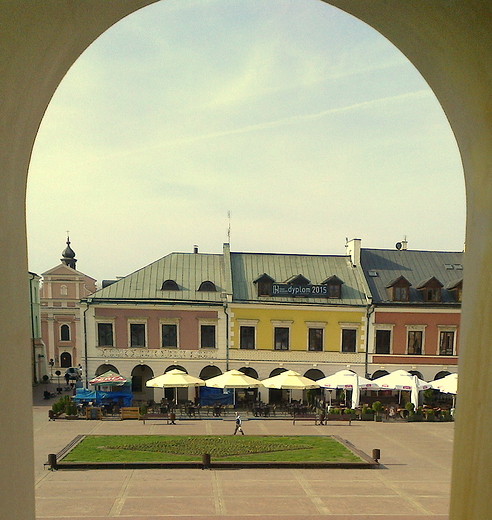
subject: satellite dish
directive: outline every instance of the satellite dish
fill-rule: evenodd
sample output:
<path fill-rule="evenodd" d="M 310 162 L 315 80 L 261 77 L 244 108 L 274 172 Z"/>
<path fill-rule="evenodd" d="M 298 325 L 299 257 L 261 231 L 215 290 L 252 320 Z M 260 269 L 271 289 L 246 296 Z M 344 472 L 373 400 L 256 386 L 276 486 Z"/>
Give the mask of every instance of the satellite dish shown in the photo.
<path fill-rule="evenodd" d="M 401 242 L 397 242 L 396 244 L 396 248 L 397 250 L 401 250 L 402 248 L 402 244 Z"/>

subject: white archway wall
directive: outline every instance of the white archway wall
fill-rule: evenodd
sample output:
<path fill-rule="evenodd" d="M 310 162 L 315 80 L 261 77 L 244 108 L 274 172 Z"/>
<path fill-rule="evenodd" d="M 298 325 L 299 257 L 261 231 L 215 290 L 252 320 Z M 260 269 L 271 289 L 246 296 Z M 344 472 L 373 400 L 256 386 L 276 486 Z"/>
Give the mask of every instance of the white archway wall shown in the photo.
<path fill-rule="evenodd" d="M 0 0 L 0 97 L 0 249 L 2 298 L 0 302 L 0 385 L 3 416 L 11 419 L 2 423 L 0 461 L 4 467 L 12 467 L 10 478 L 1 480 L 0 495 L 6 518 L 34 518 L 34 493 L 32 460 L 20 459 L 12 463 L 12 453 L 32 453 L 32 420 L 30 391 L 25 382 L 30 380 L 30 359 L 29 336 L 25 210 L 25 191 L 28 165 L 35 136 L 44 112 L 57 86 L 70 66 L 91 42 L 117 21 L 155 0 L 62 0 L 38 3 Z M 492 222 L 490 169 L 492 164 L 492 67 L 490 58 L 492 9 L 488 0 L 425 0 L 398 2 L 383 0 L 334 0 L 329 3 L 346 11 L 369 24 L 393 42 L 417 67 L 433 89 L 450 121 L 461 151 L 466 178 L 468 219 L 467 224 L 466 280 L 462 318 L 462 349 L 460 357 L 460 402 L 482 404 L 492 389 L 492 350 L 488 347 L 492 333 L 492 316 L 488 282 L 492 276 Z M 489 469 L 492 464 L 492 419 L 485 412 L 476 416 L 474 407 L 462 407 L 456 427 L 451 519 L 480 519 L 492 517 L 491 478 Z M 16 414 L 9 414 L 12 401 L 17 403 Z M 20 498 L 16 491 L 21 488 L 27 490 Z"/>

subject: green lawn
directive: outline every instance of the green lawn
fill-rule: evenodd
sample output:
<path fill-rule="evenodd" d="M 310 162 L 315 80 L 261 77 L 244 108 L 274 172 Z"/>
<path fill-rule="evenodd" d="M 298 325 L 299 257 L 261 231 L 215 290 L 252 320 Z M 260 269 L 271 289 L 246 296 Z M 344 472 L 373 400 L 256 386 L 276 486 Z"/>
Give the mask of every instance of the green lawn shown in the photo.
<path fill-rule="evenodd" d="M 144 436 L 88 436 L 62 460 L 69 462 L 136 462 L 159 461 L 201 461 L 203 453 L 211 453 L 212 460 L 235 461 L 304 461 L 353 462 L 362 460 L 343 445 L 331 437 L 309 436 L 153 436 Z"/>

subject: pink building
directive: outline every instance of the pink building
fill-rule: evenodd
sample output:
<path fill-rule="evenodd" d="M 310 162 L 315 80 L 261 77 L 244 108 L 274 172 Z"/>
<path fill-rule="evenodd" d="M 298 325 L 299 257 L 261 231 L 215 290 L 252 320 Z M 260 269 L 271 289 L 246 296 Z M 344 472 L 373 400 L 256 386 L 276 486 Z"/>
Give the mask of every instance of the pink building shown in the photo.
<path fill-rule="evenodd" d="M 82 354 L 84 346 L 81 319 L 80 300 L 96 291 L 96 280 L 76 270 L 75 252 L 71 249 L 69 239 L 67 239 L 67 246 L 62 253 L 61 264 L 43 273 L 43 282 L 40 293 L 41 311 L 41 333 L 43 341 L 46 346 L 46 353 L 50 366 L 50 376 L 58 370 L 64 374 L 66 368 L 77 365 L 82 363 Z"/>

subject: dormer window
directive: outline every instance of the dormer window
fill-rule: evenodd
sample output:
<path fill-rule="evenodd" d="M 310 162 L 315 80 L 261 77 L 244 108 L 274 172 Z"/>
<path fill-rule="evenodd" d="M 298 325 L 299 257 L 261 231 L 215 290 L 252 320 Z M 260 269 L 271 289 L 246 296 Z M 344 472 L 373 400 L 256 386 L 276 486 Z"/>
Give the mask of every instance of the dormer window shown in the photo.
<path fill-rule="evenodd" d="M 422 293 L 424 302 L 437 302 L 441 301 L 441 289 L 443 285 L 437 278 L 433 277 L 429 279 L 423 281 L 415 288 Z"/>
<path fill-rule="evenodd" d="M 198 291 L 207 292 L 215 292 L 217 291 L 216 287 L 214 283 L 210 281 L 205 281 L 201 283 L 199 288 Z"/>
<path fill-rule="evenodd" d="M 275 280 L 265 273 L 252 282 L 257 285 L 257 291 L 258 296 L 271 296 L 272 289 L 272 285 Z"/>
<path fill-rule="evenodd" d="M 404 302 L 409 301 L 409 289 L 411 285 L 409 281 L 405 277 L 401 276 L 396 279 L 390 282 L 386 287 L 390 292 L 390 296 L 392 301 L 397 301 Z"/>
<path fill-rule="evenodd" d="M 335 275 L 333 275 L 321 283 L 327 286 L 327 294 L 328 298 L 341 298 L 341 287 L 344 282 Z"/>
<path fill-rule="evenodd" d="M 456 302 L 461 302 L 462 300 L 463 279 L 462 279 L 452 282 L 446 286 L 447 291 L 451 293 L 453 297 Z"/>
<path fill-rule="evenodd" d="M 168 280 L 164 281 L 161 287 L 161 290 L 164 291 L 177 291 L 179 290 L 179 286 L 177 284 L 174 280 Z"/>

